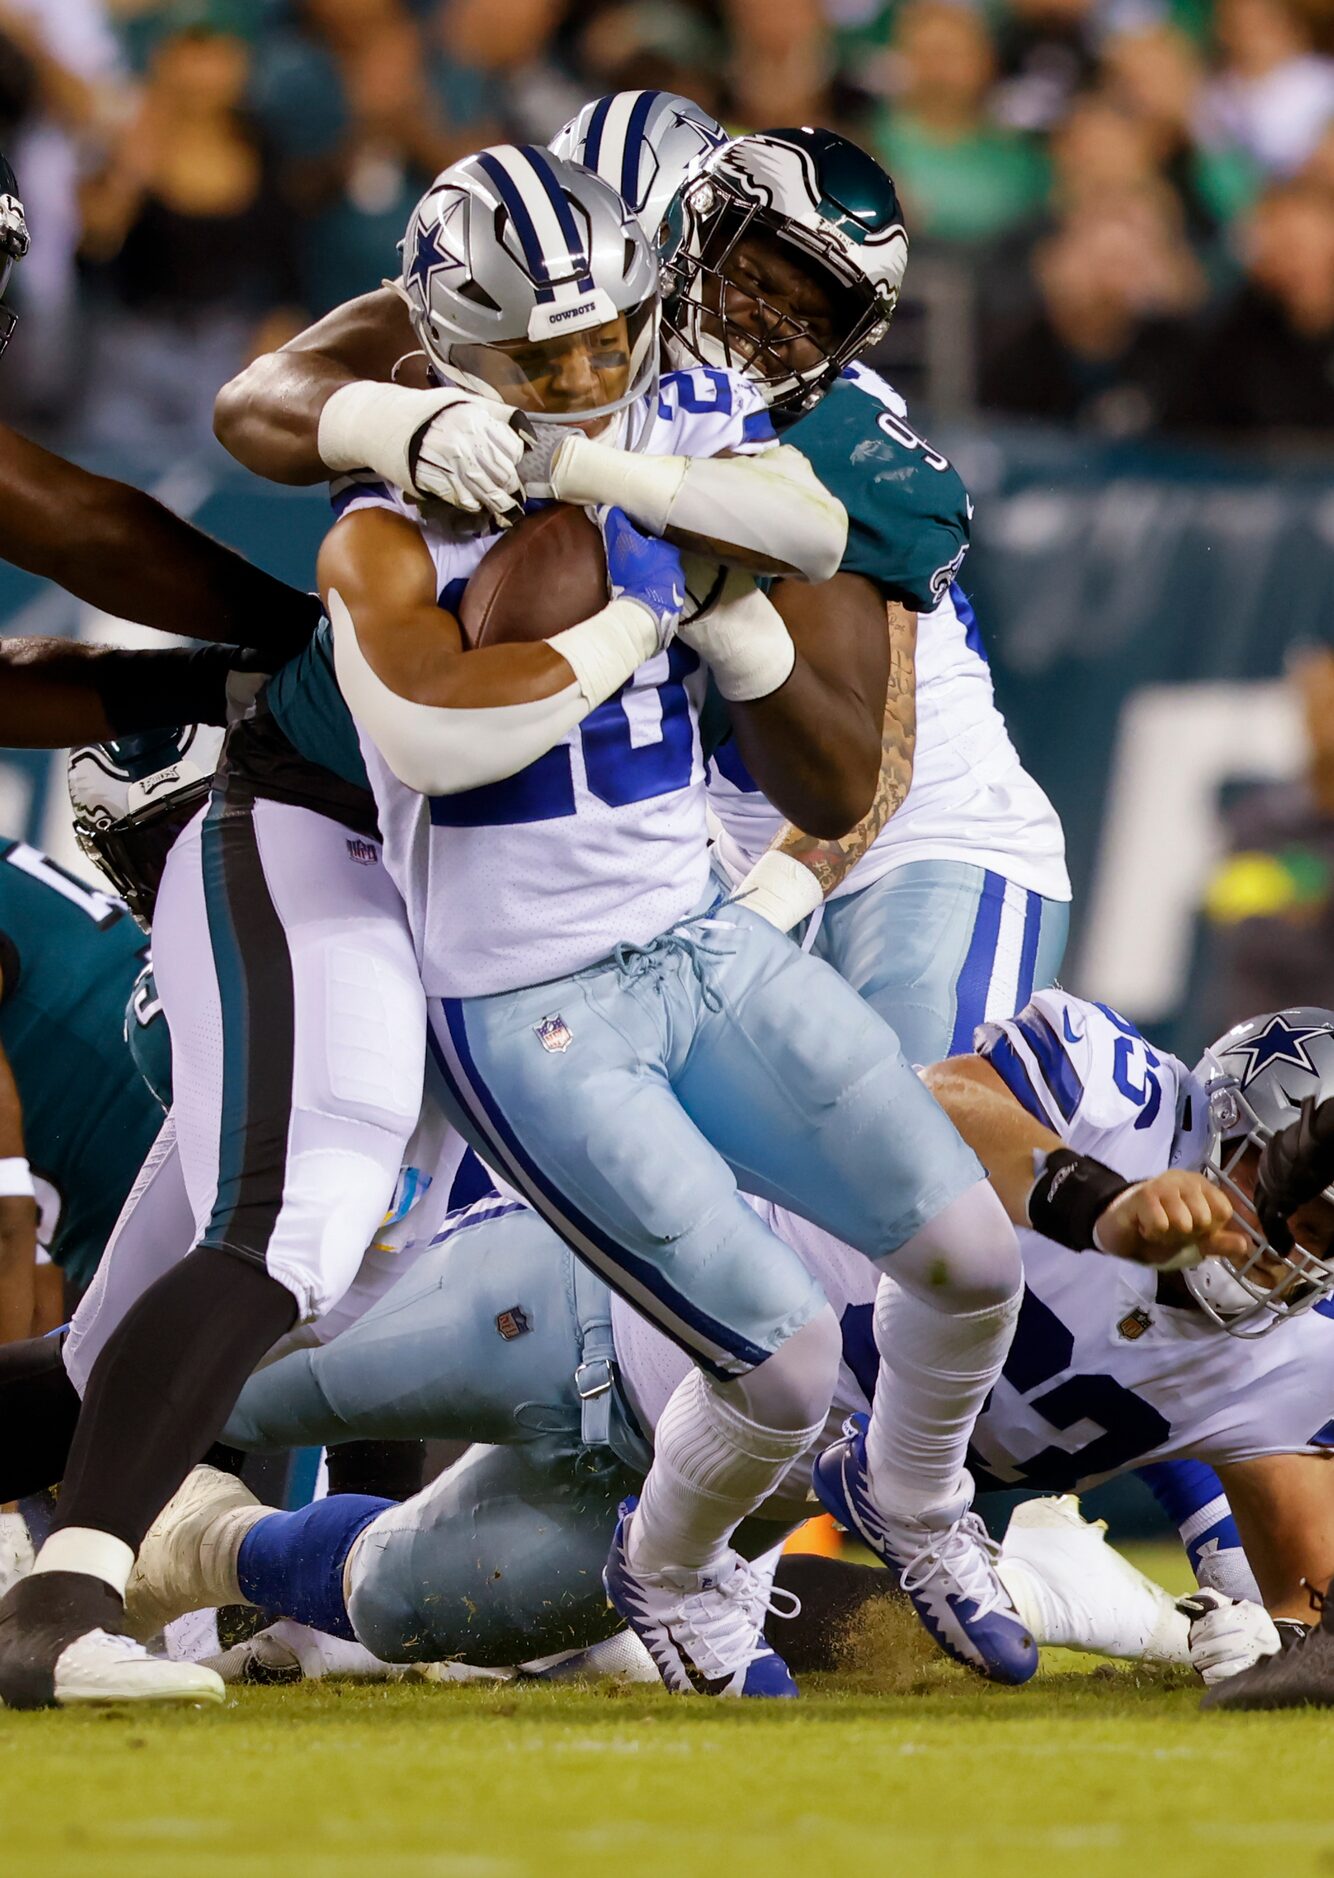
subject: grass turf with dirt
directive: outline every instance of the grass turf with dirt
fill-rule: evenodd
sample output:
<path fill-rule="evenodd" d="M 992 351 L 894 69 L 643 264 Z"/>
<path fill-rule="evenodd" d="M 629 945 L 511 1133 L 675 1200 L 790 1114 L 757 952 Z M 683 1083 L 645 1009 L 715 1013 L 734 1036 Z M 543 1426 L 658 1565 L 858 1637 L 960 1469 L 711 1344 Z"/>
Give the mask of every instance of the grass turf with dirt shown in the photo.
<path fill-rule="evenodd" d="M 0 1714 L 0 1843 L 5 1871 L 42 1878 L 306 1878 L 527 1878 L 528 1873 L 681 1878 L 901 1870 L 919 1878 L 1037 1878 L 1066 1867 L 1087 1878 L 1170 1871 L 1174 1878 L 1334 1878 L 1334 1814 L 1324 1769 L 1334 1720 L 1321 1715 L 1235 1716 L 1200 1714 L 1197 1683 L 1184 1672 L 1098 1666 L 1054 1652 L 1038 1681 L 1019 1692 L 986 1687 L 928 1654 L 908 1622 L 883 1618 L 862 1638 L 857 1671 L 810 1681 L 799 1704 L 716 1703 L 645 1691 L 542 1686 L 318 1685 L 240 1691 L 223 1710 Z"/>

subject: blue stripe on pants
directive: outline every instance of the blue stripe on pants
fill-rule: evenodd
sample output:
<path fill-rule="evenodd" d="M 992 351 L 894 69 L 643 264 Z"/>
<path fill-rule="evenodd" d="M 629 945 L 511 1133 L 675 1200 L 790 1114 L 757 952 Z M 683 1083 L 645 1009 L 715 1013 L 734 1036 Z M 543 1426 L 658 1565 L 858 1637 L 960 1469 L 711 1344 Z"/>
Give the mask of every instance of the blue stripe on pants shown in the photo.
<path fill-rule="evenodd" d="M 994 967 L 999 930 L 1007 882 L 992 871 L 986 870 L 971 942 L 959 975 L 956 991 L 956 1019 L 949 1050 L 951 1055 L 971 1052 L 974 1029 L 985 1020 L 987 999 Z"/>
<path fill-rule="evenodd" d="M 1043 898 L 1033 890 L 1027 890 L 1025 920 L 1016 997 L 1016 1010 L 1022 1009 L 1033 996 L 1036 964 L 1041 933 L 1043 910 Z"/>

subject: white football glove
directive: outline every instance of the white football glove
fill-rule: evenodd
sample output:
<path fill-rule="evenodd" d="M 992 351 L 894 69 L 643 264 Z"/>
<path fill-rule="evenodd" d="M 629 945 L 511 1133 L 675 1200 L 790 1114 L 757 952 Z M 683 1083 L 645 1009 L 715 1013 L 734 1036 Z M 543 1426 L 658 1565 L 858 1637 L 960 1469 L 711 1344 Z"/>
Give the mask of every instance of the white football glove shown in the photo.
<path fill-rule="evenodd" d="M 496 402 L 460 390 L 429 420 L 416 439 L 413 463 L 415 493 L 432 496 L 469 513 L 485 511 L 507 527 L 522 511 L 523 497 L 518 468 L 524 453 L 524 440 L 513 421 L 516 414 Z"/>
<path fill-rule="evenodd" d="M 1248 1669 L 1263 1658 L 1276 1654 L 1282 1645 L 1279 1634 L 1267 1611 L 1258 1603 L 1230 1598 L 1216 1590 L 1202 1589 L 1178 1601 L 1177 1607 L 1190 1621 L 1188 1644 L 1191 1663 L 1207 1685 L 1219 1683 Z"/>
<path fill-rule="evenodd" d="M 467 513 L 485 513 L 505 527 L 523 511 L 518 466 L 525 442 L 513 423 L 517 414 L 505 405 L 454 386 L 425 390 L 360 380 L 340 388 L 327 400 L 319 419 L 318 448 L 322 460 L 332 471 L 343 472 L 370 470 L 418 501 L 431 497 Z"/>

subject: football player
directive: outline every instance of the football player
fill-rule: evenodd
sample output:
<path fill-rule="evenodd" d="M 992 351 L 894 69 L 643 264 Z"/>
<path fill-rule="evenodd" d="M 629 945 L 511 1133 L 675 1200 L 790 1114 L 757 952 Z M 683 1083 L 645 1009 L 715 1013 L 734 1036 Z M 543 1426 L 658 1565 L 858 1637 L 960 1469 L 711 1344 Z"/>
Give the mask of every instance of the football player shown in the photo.
<path fill-rule="evenodd" d="M 273 667 L 306 642 L 319 613 L 318 602 L 264 575 L 136 490 L 86 473 L 0 426 L 0 554 L 29 571 L 59 581 L 80 598 L 116 614 L 157 628 L 228 642 L 244 637 L 255 651 L 247 658 L 230 642 L 195 651 L 129 650 L 38 639 L 8 640 L 0 650 L 4 678 L 0 736 L 14 745 L 45 748 L 125 735 L 186 718 L 219 724 L 246 707 L 258 681 L 253 672 Z M 62 1369 L 50 1365 L 56 1347 L 20 1343 L 0 1352 L 0 1391 L 19 1391 L 26 1409 L 18 1427 L 32 1428 L 32 1393 L 53 1377 L 69 1403 Z M 83 1696 L 97 1700 L 132 1682 L 142 1653 L 101 1637 L 81 1689 Z M 0 288 L 29 245 L 13 177 L 5 165 L 0 178 Z M 177 1691 L 188 1698 L 217 1690 L 216 1680 L 191 1673 L 178 1678 Z M 58 1414 L 39 1419 L 66 1445 L 69 1425 Z M 6 311 L 3 339 L 13 330 L 13 316 Z"/>
<path fill-rule="evenodd" d="M 1190 1608 L 1191 1657 L 1210 1679 L 1278 1646 L 1275 1626 L 1308 1616 L 1303 1580 L 1324 1581 L 1334 1563 L 1334 1517 L 1327 1485 L 1334 1299 L 1334 1199 L 1312 1195 L 1291 1216 L 1299 1247 L 1281 1253 L 1258 1225 L 1251 1199 L 1261 1145 L 1307 1099 L 1334 1118 L 1334 1013 L 1270 1013 L 1234 1028 L 1190 1071 L 1100 1005 L 1048 991 L 1015 1018 L 980 1030 L 976 1054 L 935 1065 L 926 1078 L 979 1154 L 1022 1232 L 1027 1289 L 1018 1334 L 972 1440 L 969 1466 L 980 1485 L 1067 1494 L 1165 1457 L 1207 1463 L 1225 1482 L 1264 1607 L 1209 1592 Z M 590 1642 L 612 1622 L 599 1597 L 598 1567 L 619 1494 L 636 1490 L 685 1356 L 560 1249 L 533 1211 L 497 1194 L 452 1217 L 419 1267 L 341 1341 L 265 1368 L 244 1389 L 227 1435 L 259 1448 L 410 1430 L 484 1442 L 404 1508 L 370 1500 L 273 1515 L 228 1478 L 195 1474 L 145 1544 L 130 1604 L 142 1629 L 199 1603 L 248 1599 L 364 1645 L 383 1660 L 425 1662 L 452 1655 L 492 1667 Z M 1151 1633 L 1130 1628 L 1154 1603 L 1099 1610 L 1096 1595 L 1110 1585 L 1067 1513 L 1049 1521 L 1080 1561 L 1071 1574 L 1035 1543 L 1012 1555 L 1004 1579 L 1042 1640 L 1133 1655 Z M 877 1385 L 872 1283 L 864 1262 L 792 1213 L 763 1208 L 839 1308 L 844 1353 L 833 1414 L 863 1415 Z M 756 1551 L 804 1513 L 810 1457 L 824 1498 L 833 1464 L 817 1437 L 746 1530 Z M 1176 1269 L 1195 1247 L 1222 1255 Z"/>
<path fill-rule="evenodd" d="M 1334 1577 L 1314 1569 L 1302 1581 L 1310 1596 L 1306 1616 L 1313 1613 L 1319 1620 L 1295 1637 L 1284 1637 L 1289 1646 L 1206 1696 L 1205 1707 L 1252 1710 L 1334 1706 Z M 1309 1088 L 1299 1087 L 1300 1114 L 1272 1133 L 1261 1154 L 1255 1204 L 1269 1238 L 1284 1252 L 1293 1246 L 1289 1218 L 1319 1202 L 1334 1182 L 1334 1114 Z M 1328 1440 L 1334 1428 L 1321 1431 Z"/>
<path fill-rule="evenodd" d="M 891 179 L 855 145 L 826 131 L 798 129 L 744 136 L 712 155 L 682 190 L 684 236 L 667 270 L 665 310 L 673 356 L 735 365 L 761 384 L 782 438 L 800 448 L 849 510 L 850 533 L 841 573 L 873 582 L 889 612 L 892 659 L 881 782 L 871 811 L 851 833 L 830 842 L 782 824 L 736 752 L 724 746 L 714 758 L 710 804 L 724 827 L 719 856 L 767 914 L 789 929 L 820 908 L 813 945 L 897 1030 L 910 1060 L 924 1062 L 967 1047 L 976 1023 L 1012 1012 L 1055 977 L 1064 950 L 1069 894 L 1060 824 L 1044 794 L 1020 764 L 995 704 L 981 634 L 957 578 L 968 546 L 971 503 L 954 467 L 909 425 L 903 399 L 856 358 L 882 335 L 898 298 L 894 248 L 905 239 Z"/>
<path fill-rule="evenodd" d="M 1031 1675 L 1036 1654 L 977 1538 L 960 1472 L 967 1429 L 1003 1355 L 1018 1298 L 1018 1248 L 977 1167 L 856 994 L 747 911 L 713 913 L 697 737 L 700 656 L 707 660 L 749 761 L 789 812 L 843 827 L 873 793 L 879 721 L 809 658 L 749 578 L 729 584 L 721 608 L 677 627 L 683 591 L 675 556 L 630 531 L 630 521 L 732 564 L 809 580 L 830 578 L 843 552 L 842 517 L 792 448 L 777 444 L 757 393 L 729 372 L 657 373 L 657 273 L 642 232 L 620 198 L 592 173 L 528 146 L 485 152 L 440 178 L 407 235 L 404 280 L 419 340 L 437 368 L 534 413 L 527 487 L 601 512 L 611 555 L 612 608 L 547 642 L 460 652 L 446 597 L 478 555 L 477 535 L 417 518 L 400 492 L 353 487 L 321 556 L 340 685 L 353 712 L 386 839 L 386 865 L 404 896 L 426 987 L 432 1038 L 460 1131 L 696 1360 L 665 1415 L 643 1497 L 614 1537 L 606 1585 L 676 1690 L 790 1695 L 791 1681 L 763 1642 L 753 1584 L 727 1537 L 824 1421 L 837 1350 L 835 1319 L 803 1267 L 736 1196 L 738 1177 L 835 1223 L 873 1261 L 892 1261 L 901 1300 L 876 1329 L 887 1356 L 863 1489 L 888 1553 L 935 1562 L 920 1578 L 922 1610 L 964 1662 L 1006 1681 Z M 484 746 L 468 713 L 486 703 Z M 556 904 L 533 883 L 565 880 Z"/>
<path fill-rule="evenodd" d="M 871 809 L 847 835 L 827 839 L 787 826 L 750 774 L 738 744 L 724 744 L 710 764 L 711 804 L 725 826 L 717 856 L 756 910 L 787 931 L 824 904 L 814 945 L 898 1031 L 910 1060 L 928 1061 L 966 1045 L 977 1021 L 1010 1012 L 1054 978 L 1064 949 L 1069 892 L 1059 820 L 1018 760 L 996 708 L 978 624 L 955 578 L 968 547 L 970 502 L 952 465 L 909 427 L 902 399 L 855 358 L 882 335 L 897 301 L 908 246 L 893 185 L 880 166 L 848 140 L 817 130 L 780 131 L 725 142 L 721 128 L 688 99 L 653 91 L 620 93 L 587 106 L 553 141 L 555 151 L 591 166 L 629 200 L 664 260 L 664 317 L 672 363 L 727 365 L 758 383 L 784 439 L 807 454 L 852 517 L 840 573 L 817 590 L 780 582 L 773 595 L 790 624 L 839 622 L 845 645 L 889 629 L 890 683 L 883 724 L 881 773 Z M 257 361 L 219 395 L 219 437 L 249 468 L 284 481 L 315 481 L 329 468 L 368 463 L 412 496 L 448 495 L 454 483 L 436 469 L 448 448 L 458 406 L 431 402 L 441 394 L 383 382 L 413 345 L 404 305 L 389 288 L 343 307 L 279 352 Z"/>
<path fill-rule="evenodd" d="M 217 1427 L 242 1376 L 289 1323 L 294 1311 L 316 1316 L 344 1289 L 387 1200 L 420 1102 L 419 979 L 371 830 L 349 839 L 348 820 L 366 793 L 320 769 L 319 813 L 311 815 L 297 783 L 281 788 L 282 738 L 262 753 L 263 726 L 251 740 L 248 771 L 233 748 L 217 818 L 189 830 L 168 861 L 157 918 L 159 987 L 171 1011 L 183 1164 L 205 1226 L 199 1250 L 151 1286 L 114 1332 L 90 1377 L 55 1529 L 33 1574 L 0 1611 L 3 1690 L 12 1702 L 80 1700 L 84 1689 L 107 1691 L 103 1663 L 122 1684 L 149 1666 L 105 1650 L 134 1543 L 166 1490 Z M 768 501 L 783 514 L 797 554 L 824 531 L 837 558 L 843 516 L 788 457 L 762 479 Z M 645 634 L 633 621 L 662 611 L 660 570 L 623 523 L 613 553 L 626 589 L 652 596 L 651 605 L 612 613 L 612 630 L 636 646 Z M 635 354 L 633 378 L 654 358 L 656 290 L 647 256 L 622 231 L 623 209 L 615 203 L 618 240 L 599 254 L 603 271 L 633 264 L 645 275 L 647 315 L 619 340 Z M 149 1435 L 131 1440 L 160 1384 L 149 1381 L 149 1350 L 186 1349 L 206 1323 L 210 1360 L 188 1364 L 188 1389 L 176 1379 L 173 1417 L 152 1415 Z M 619 371 L 616 361 L 577 343 L 558 347 L 562 387 L 581 372 Z M 233 1097 L 219 1091 L 213 1040 L 223 1002 L 234 1021 L 221 1026 L 240 1074 Z M 229 956 L 214 997 L 199 995 L 200 935 Z M 218 1165 L 218 1106 L 224 1119 L 222 1146 L 237 1164 Z M 317 760 L 338 759 L 338 749 L 320 740 Z M 347 880 L 349 866 L 366 870 L 359 892 Z M 522 377 L 527 363 L 511 355 L 504 368 Z M 724 488 L 743 472 L 741 459 L 723 474 Z M 736 412 L 736 442 L 745 442 L 745 412 Z M 274 1137 L 287 1144 L 275 1158 L 264 1147 Z M 292 1051 L 305 1066 L 293 1089 Z M 548 385 L 546 395 L 558 404 L 568 391 Z"/>

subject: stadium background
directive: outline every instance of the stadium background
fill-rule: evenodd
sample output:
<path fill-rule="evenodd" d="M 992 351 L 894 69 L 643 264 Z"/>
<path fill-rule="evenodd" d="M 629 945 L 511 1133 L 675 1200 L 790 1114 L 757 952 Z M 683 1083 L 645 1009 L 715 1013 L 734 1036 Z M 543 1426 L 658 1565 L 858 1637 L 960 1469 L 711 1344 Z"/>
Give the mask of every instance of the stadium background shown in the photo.
<path fill-rule="evenodd" d="M 264 486 L 233 466 L 210 436 L 213 391 L 245 361 L 395 269 L 394 246 L 424 182 L 453 157 L 501 137 L 544 140 L 590 95 L 639 84 L 687 92 L 737 130 L 798 121 L 834 125 L 866 142 L 896 177 L 913 242 L 903 306 L 878 361 L 909 399 L 915 424 L 955 457 L 978 507 L 965 575 L 1016 743 L 1065 818 L 1076 898 L 1066 983 L 1115 1004 L 1188 1058 L 1230 1018 L 1269 1004 L 1334 1002 L 1334 10 L 1326 0 L 180 0 L 0 0 L 0 142 L 17 168 L 35 244 L 11 292 L 22 322 L 0 375 L 0 416 L 58 449 L 138 482 L 291 582 L 308 584 L 327 513 L 321 493 Z M 0 763 L 0 826 L 70 860 L 62 762 L 10 753 Z M 131 638 L 132 631 L 0 566 L 0 630 Z"/>

